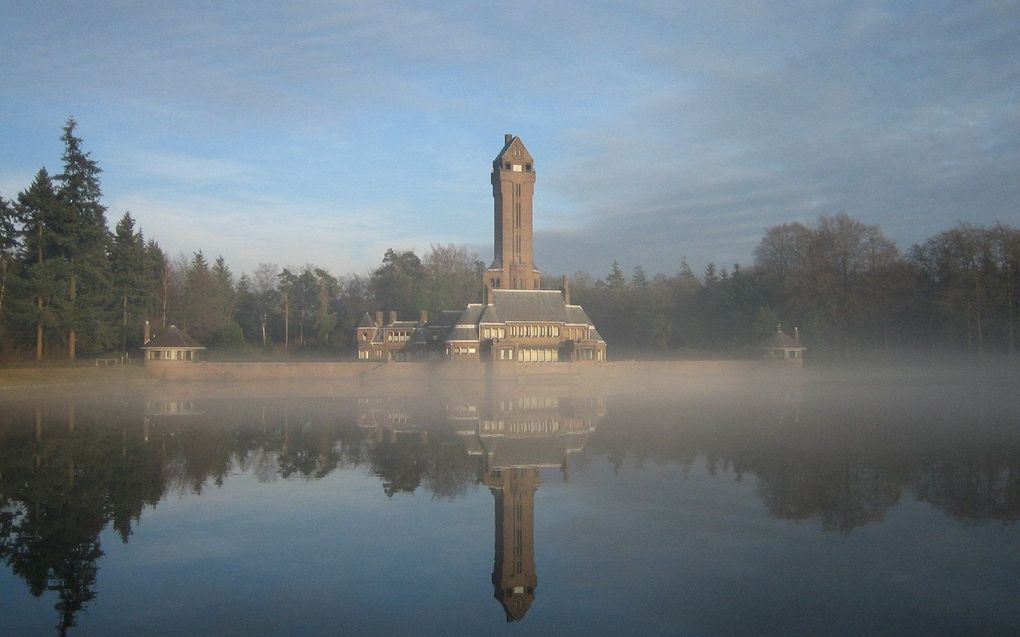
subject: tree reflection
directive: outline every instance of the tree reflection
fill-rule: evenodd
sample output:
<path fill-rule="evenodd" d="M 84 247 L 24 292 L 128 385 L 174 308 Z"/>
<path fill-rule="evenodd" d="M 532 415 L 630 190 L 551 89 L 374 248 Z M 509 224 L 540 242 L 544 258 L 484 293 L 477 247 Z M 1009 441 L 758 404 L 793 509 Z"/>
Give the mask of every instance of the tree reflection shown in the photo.
<path fill-rule="evenodd" d="M 590 448 L 604 455 L 617 472 L 629 464 L 640 465 L 648 460 L 677 463 L 687 472 L 701 458 L 709 474 L 732 472 L 739 481 L 748 473 L 756 477 L 756 492 L 772 516 L 795 521 L 818 520 L 823 530 L 845 533 L 879 520 L 908 493 L 957 519 L 969 522 L 989 520 L 1015 521 L 1020 513 L 1020 433 L 1009 425 L 1008 409 L 980 410 L 956 395 L 941 403 L 879 394 L 870 402 L 835 403 L 831 398 L 803 401 L 798 393 L 752 392 L 742 401 L 732 401 L 729 396 L 704 396 L 680 405 L 659 400 L 614 401 Z M 969 423 L 962 435 L 961 422 Z"/>
<path fill-rule="evenodd" d="M 170 394 L 46 404 L 8 403 L 0 411 L 0 558 L 35 596 L 54 595 L 60 633 L 66 632 L 93 599 L 103 550 L 99 538 L 108 526 L 126 543 L 147 507 L 156 507 L 167 492 L 199 493 L 243 470 L 263 482 L 281 479 L 320 480 L 346 467 L 361 467 L 378 477 L 387 496 L 424 490 L 436 498 L 457 498 L 482 482 L 495 492 L 498 511 L 503 493 L 514 493 L 515 485 L 499 482 L 517 470 L 561 466 L 566 475 L 571 454 L 602 455 L 618 472 L 649 462 L 678 464 L 686 474 L 702 461 L 711 475 L 754 478 L 756 493 L 770 514 L 785 520 L 817 520 L 823 530 L 845 533 L 880 519 L 907 494 L 969 524 L 991 519 L 1011 523 L 1020 516 L 1020 434 L 999 411 L 936 404 L 922 413 L 905 409 L 888 397 L 861 404 L 802 398 L 800 391 L 750 393 L 738 402 L 727 396 L 674 396 L 668 401 L 646 397 L 603 399 L 587 397 L 564 398 L 547 392 L 522 395 L 519 390 L 467 400 L 406 398 L 211 399 Z M 517 587 L 534 596 L 534 582 L 505 584 L 507 569 L 493 571 L 497 590 L 518 600 Z"/>

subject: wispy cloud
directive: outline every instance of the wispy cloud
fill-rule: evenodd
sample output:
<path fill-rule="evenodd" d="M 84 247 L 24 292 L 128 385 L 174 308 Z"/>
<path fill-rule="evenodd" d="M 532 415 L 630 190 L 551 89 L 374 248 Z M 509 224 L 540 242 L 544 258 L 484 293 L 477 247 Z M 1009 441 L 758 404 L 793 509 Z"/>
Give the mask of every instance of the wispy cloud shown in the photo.
<path fill-rule="evenodd" d="M 536 156 L 538 260 L 552 271 L 605 270 L 612 259 L 669 272 L 685 253 L 694 264 L 746 262 L 765 227 L 841 210 L 882 227 L 904 247 L 959 220 L 1017 222 L 1020 181 L 1020 13 L 1012 2 L 783 5 L 736 2 L 682 3 L 648 0 L 623 7 L 548 2 L 519 4 L 515 10 L 455 2 L 413 6 L 392 2 L 252 4 L 243 12 L 227 6 L 21 5 L 8 12 L 0 29 L 0 54 L 5 60 L 4 138 L 0 188 L 35 172 L 15 155 L 52 137 L 68 113 L 79 115 L 87 142 L 104 169 L 104 188 L 112 210 L 132 209 L 148 232 L 173 249 L 194 250 L 204 244 L 236 261 L 316 262 L 339 270 L 372 267 L 387 247 L 426 247 L 432 241 L 479 244 L 483 259 L 491 255 L 491 201 L 487 170 L 504 131 L 520 134 Z"/>

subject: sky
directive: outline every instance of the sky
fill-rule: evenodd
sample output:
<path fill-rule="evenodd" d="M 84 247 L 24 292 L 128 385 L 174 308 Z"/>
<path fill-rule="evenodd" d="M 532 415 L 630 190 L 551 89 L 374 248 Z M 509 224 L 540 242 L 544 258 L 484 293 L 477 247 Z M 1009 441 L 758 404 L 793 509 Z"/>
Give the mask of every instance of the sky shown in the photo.
<path fill-rule="evenodd" d="M 102 188 L 111 227 L 126 210 L 171 255 L 202 250 L 210 259 L 222 254 L 236 274 L 265 262 L 291 267 L 311 263 L 337 274 L 368 271 L 379 264 L 386 249 L 413 249 L 422 256 L 433 243 L 466 245 L 488 263 L 492 257 L 491 163 L 508 132 L 519 135 L 536 160 L 535 259 L 546 275 L 582 270 L 604 277 L 613 262 L 672 275 L 685 257 L 693 267 L 753 263 L 753 250 L 767 227 L 841 212 L 882 229 L 902 250 L 960 222 L 1020 224 L 1020 2 L 642 2 L 245 2 L 0 2 L 0 195 L 10 199 L 28 186 L 39 167 L 60 172 L 61 126 L 73 115 L 86 148 L 103 169 Z"/>

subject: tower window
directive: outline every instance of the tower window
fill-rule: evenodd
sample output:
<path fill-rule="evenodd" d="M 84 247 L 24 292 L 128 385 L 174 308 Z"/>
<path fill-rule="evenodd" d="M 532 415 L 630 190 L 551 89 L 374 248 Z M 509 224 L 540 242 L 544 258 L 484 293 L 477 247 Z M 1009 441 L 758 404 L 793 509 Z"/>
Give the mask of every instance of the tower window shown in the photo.
<path fill-rule="evenodd" d="M 504 165 L 504 169 L 511 169 L 511 163 L 509 162 L 505 162 Z"/>
<path fill-rule="evenodd" d="M 532 170 L 532 164 L 525 164 L 525 171 L 527 172 L 531 172 Z"/>

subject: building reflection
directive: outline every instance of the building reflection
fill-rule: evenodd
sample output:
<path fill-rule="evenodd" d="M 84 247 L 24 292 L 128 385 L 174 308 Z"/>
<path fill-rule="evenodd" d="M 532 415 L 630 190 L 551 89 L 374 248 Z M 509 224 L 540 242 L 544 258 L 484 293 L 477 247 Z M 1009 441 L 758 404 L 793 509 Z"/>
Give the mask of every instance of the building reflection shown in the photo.
<path fill-rule="evenodd" d="M 383 480 L 383 489 L 390 497 L 397 491 L 414 491 L 424 478 L 439 472 L 437 448 L 449 441 L 447 424 L 453 428 L 465 455 L 476 463 L 477 481 L 490 489 L 494 499 L 494 558 L 491 578 L 495 598 L 502 604 L 508 622 L 522 620 L 534 602 L 537 583 L 534 543 L 534 501 L 543 470 L 559 470 L 565 482 L 569 480 L 573 458 L 581 453 L 605 411 L 605 400 L 599 396 L 569 397 L 534 390 L 525 393 L 515 390 L 492 390 L 480 397 L 462 397 L 446 402 L 446 419 L 433 419 L 417 400 L 381 397 L 359 398 L 357 423 L 372 451 L 375 471 Z M 399 463 L 389 461 L 399 456 Z"/>
<path fill-rule="evenodd" d="M 492 392 L 476 408 L 461 404 L 452 406 L 451 413 L 461 427 L 459 431 L 469 455 L 478 457 L 481 462 L 482 483 L 489 488 L 494 498 L 495 520 L 494 563 L 492 577 L 494 596 L 502 605 L 508 622 L 522 620 L 534 601 L 538 582 L 534 546 L 534 497 L 540 482 L 542 469 L 559 468 L 565 480 L 569 480 L 572 455 L 580 454 L 604 412 L 604 399 L 597 397 L 571 399 L 552 395 L 517 395 Z M 464 414 L 478 414 L 473 419 Z"/>
<path fill-rule="evenodd" d="M 900 403 L 888 397 L 871 405 L 806 398 L 797 386 L 735 401 L 726 396 L 655 403 L 644 396 L 613 398 L 611 418 L 601 396 L 558 395 L 554 389 L 498 388 L 474 397 L 332 397 L 271 398 L 211 395 L 196 387 L 186 391 L 160 387 L 143 396 L 11 401 L 0 404 L 0 561 L 35 594 L 55 597 L 60 633 L 69 630 L 95 597 L 103 554 L 99 535 L 109 527 L 127 544 L 141 518 L 172 492 L 197 494 L 239 472 L 250 472 L 263 482 L 289 478 L 320 479 L 337 470 L 363 467 L 379 478 L 387 495 L 424 490 L 440 498 L 458 498 L 476 483 L 489 488 L 494 504 L 493 592 L 510 622 L 524 618 L 536 599 L 535 496 L 542 482 L 558 472 L 568 481 L 582 451 L 612 464 L 649 459 L 688 466 L 697 461 L 757 480 L 756 493 L 771 514 L 784 520 L 820 520 L 822 530 L 848 532 L 881 519 L 907 493 L 968 524 L 988 519 L 1011 523 L 1020 519 L 1020 434 L 1000 412 L 973 418 L 966 432 L 959 427 L 963 407 L 915 414 L 891 409 Z"/>

